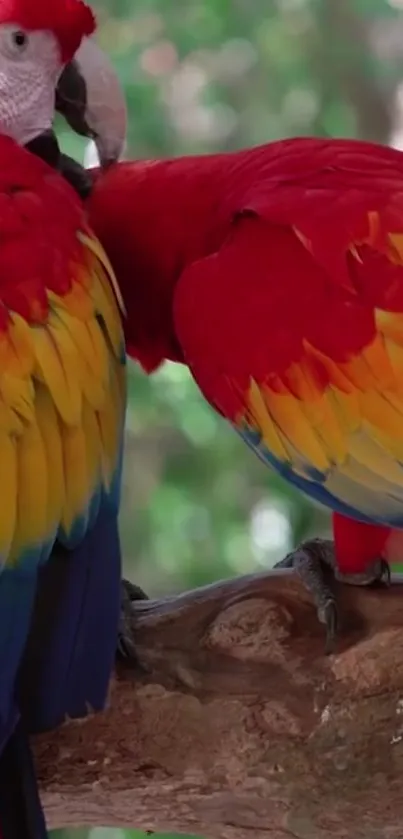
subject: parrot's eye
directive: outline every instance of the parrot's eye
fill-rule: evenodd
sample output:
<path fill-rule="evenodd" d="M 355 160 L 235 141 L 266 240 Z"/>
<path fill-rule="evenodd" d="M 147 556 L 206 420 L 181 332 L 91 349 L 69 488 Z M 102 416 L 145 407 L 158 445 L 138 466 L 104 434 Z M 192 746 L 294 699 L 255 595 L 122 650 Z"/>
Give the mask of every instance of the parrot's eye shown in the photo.
<path fill-rule="evenodd" d="M 11 43 L 14 48 L 16 52 L 20 53 L 24 51 L 28 43 L 28 37 L 27 33 L 22 30 L 11 30 L 10 37 Z"/>
<path fill-rule="evenodd" d="M 18 59 L 25 51 L 29 43 L 29 38 L 28 33 L 21 29 L 10 28 L 4 32 L 3 48 L 6 54 L 8 54 L 10 58 Z"/>
<path fill-rule="evenodd" d="M 12 33 L 12 39 L 15 45 L 18 49 L 23 49 L 25 46 L 27 42 L 27 37 L 26 33 L 21 30 L 17 30 L 13 32 Z"/>

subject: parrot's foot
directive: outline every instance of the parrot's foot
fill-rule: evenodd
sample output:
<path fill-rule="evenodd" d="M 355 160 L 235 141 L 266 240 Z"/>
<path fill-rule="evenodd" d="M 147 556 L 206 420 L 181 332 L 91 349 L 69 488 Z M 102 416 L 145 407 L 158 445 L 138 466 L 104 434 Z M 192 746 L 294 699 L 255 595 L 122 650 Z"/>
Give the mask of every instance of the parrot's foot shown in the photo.
<path fill-rule="evenodd" d="M 391 574 L 389 565 L 382 557 L 374 561 L 363 573 L 351 574 L 343 574 L 338 571 L 335 574 L 336 579 L 340 582 L 352 585 L 369 586 L 389 586 L 391 582 Z"/>
<path fill-rule="evenodd" d="M 149 598 L 140 587 L 127 580 L 123 579 L 121 583 L 121 590 L 122 594 L 120 623 L 118 632 L 117 657 L 122 660 L 129 661 L 136 667 L 141 667 L 138 658 L 133 637 L 133 624 L 134 620 L 133 613 L 132 602 L 138 600 L 148 600 Z"/>
<path fill-rule="evenodd" d="M 390 585 L 390 568 L 384 559 L 377 559 L 361 574 L 340 574 L 337 569 L 334 548 L 334 543 L 330 540 L 314 539 L 302 543 L 297 549 L 275 565 L 275 568 L 287 567 L 294 568 L 307 590 L 312 594 L 317 611 L 319 621 L 325 625 L 326 630 L 325 651 L 326 656 L 335 651 L 335 645 L 341 624 L 339 609 L 332 586 L 334 580 L 351 585 Z"/>
<path fill-rule="evenodd" d="M 317 611 L 319 621 L 326 626 L 325 655 L 333 652 L 339 628 L 339 613 L 335 595 L 331 588 L 332 576 L 334 579 L 335 560 L 333 542 L 329 540 L 314 539 L 303 543 L 295 550 L 274 566 L 275 568 L 286 567 L 294 569 L 307 589 L 312 595 Z"/>

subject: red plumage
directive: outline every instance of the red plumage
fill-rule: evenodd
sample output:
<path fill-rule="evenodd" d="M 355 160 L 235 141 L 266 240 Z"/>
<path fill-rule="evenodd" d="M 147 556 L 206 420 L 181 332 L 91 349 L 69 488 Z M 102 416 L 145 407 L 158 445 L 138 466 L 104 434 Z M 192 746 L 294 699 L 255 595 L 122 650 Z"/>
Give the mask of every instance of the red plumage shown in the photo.
<path fill-rule="evenodd" d="M 334 513 L 332 518 L 333 534 L 340 566 L 346 565 L 346 572 L 357 570 L 359 572 L 365 570 L 375 558 L 382 558 L 389 562 L 394 558 L 389 555 L 387 549 L 388 542 L 393 533 L 390 528 L 379 525 L 370 525 Z"/>
<path fill-rule="evenodd" d="M 16 145 L 11 138 L 0 136 L 0 159 L 8 163 L 0 169 L 0 335 L 9 325 L 10 311 L 18 312 L 29 324 L 42 322 L 48 316 L 49 304 L 48 290 L 63 296 L 71 290 L 75 258 L 79 262 L 82 249 L 77 238 L 77 229 L 86 229 L 81 205 L 75 193 L 68 184 L 43 161 Z"/>
<path fill-rule="evenodd" d="M 250 446 L 292 482 L 337 512 L 335 530 L 341 571 L 363 572 L 379 552 L 385 557 L 391 525 L 403 528 L 403 397 L 403 156 L 396 150 L 358 141 L 300 138 L 235 153 L 156 162 L 121 163 L 97 177 L 89 208 L 90 220 L 114 265 L 128 312 L 127 335 L 129 350 L 149 372 L 167 358 L 187 364 L 207 400 L 245 436 Z M 377 525 L 368 534 L 362 521 Z"/>
<path fill-rule="evenodd" d="M 64 64 L 70 61 L 80 45 L 83 36 L 89 36 L 95 31 L 96 25 L 95 15 L 89 6 L 81 0 L 33 0 L 0 0 L 0 24 L 15 24 L 28 31 L 39 30 L 51 30 L 57 38 L 61 49 L 61 57 Z"/>
<path fill-rule="evenodd" d="M 129 341 L 133 338 L 148 370 L 165 358 L 180 356 L 172 320 L 174 292 L 183 270 L 220 249 L 235 229 L 241 236 L 235 247 L 246 251 L 220 274 L 220 282 L 214 291 L 214 303 L 227 310 L 238 285 L 243 285 L 245 260 L 261 264 L 265 271 L 260 280 L 263 294 L 270 303 L 269 311 L 264 313 L 265 341 L 271 341 L 271 330 L 279 320 L 274 308 L 288 306 L 287 317 L 301 322 L 301 307 L 308 314 L 321 344 L 342 355 L 364 343 L 373 327 L 372 317 L 359 306 L 360 320 L 351 325 L 349 308 L 343 308 L 344 332 L 335 317 L 330 330 L 316 320 L 325 301 L 335 307 L 351 295 L 351 283 L 360 284 L 360 264 L 347 265 L 342 254 L 352 237 L 358 239 L 365 234 L 365 208 L 369 205 L 384 211 L 385 228 L 401 216 L 403 204 L 403 157 L 400 152 L 369 143 L 299 138 L 231 154 L 191 157 L 155 162 L 145 161 L 121 163 L 99 177 L 90 204 L 91 218 L 116 263 L 128 306 L 134 309 L 128 323 Z M 380 251 L 372 251 L 367 257 L 364 295 L 380 301 L 384 284 L 375 272 L 381 260 L 383 273 L 393 268 Z M 319 262 L 333 281 L 326 289 L 328 297 L 333 291 L 336 299 L 320 300 L 312 273 Z M 293 233 L 294 227 L 315 240 L 315 263 Z M 247 340 L 249 350 L 262 355 L 262 363 L 267 366 L 267 345 Z M 274 275 L 285 274 L 283 283 L 268 282 L 266 267 L 269 258 Z M 289 357 L 295 330 L 288 330 L 284 361 Z M 237 346 L 237 363 L 242 364 L 246 350 L 243 342 Z M 287 259 L 293 267 L 298 260 L 298 273 L 289 274 L 285 269 Z M 198 318 L 202 322 L 202 315 L 211 316 L 206 298 Z M 134 282 L 132 265 L 137 265 L 142 281 Z M 403 294 L 399 283 L 395 305 L 399 309 Z M 256 324 L 249 324 L 251 339 L 256 337 Z M 279 361 L 280 345 L 276 339 L 275 364 Z M 222 342 L 227 341 L 222 322 L 219 330 Z M 245 340 L 248 324 L 243 317 L 242 329 Z M 162 345 L 158 361 L 155 347 Z"/>

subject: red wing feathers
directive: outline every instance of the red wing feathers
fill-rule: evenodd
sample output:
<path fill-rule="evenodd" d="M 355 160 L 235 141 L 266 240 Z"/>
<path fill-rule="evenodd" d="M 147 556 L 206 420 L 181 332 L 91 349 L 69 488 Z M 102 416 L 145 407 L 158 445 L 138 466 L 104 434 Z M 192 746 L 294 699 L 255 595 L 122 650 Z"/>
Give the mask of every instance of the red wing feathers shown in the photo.
<path fill-rule="evenodd" d="M 239 215 L 226 242 L 218 252 L 192 265 L 182 274 L 175 300 L 175 320 L 178 337 L 190 367 L 203 393 L 235 426 L 260 455 L 303 490 L 339 512 L 390 525 L 403 526 L 403 296 L 403 195 L 386 196 L 381 192 L 364 207 L 363 195 L 352 193 L 349 207 L 339 218 L 336 192 L 332 203 L 314 225 L 309 213 L 309 194 L 306 217 L 289 212 L 289 223 L 276 223 L 275 205 L 262 215 Z"/>

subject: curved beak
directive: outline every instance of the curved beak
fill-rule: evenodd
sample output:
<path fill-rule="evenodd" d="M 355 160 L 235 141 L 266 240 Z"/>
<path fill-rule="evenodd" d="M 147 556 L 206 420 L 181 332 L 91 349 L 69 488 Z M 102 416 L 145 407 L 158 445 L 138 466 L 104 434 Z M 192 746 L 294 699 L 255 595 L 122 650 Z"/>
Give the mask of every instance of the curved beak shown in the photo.
<path fill-rule="evenodd" d="M 55 105 L 58 112 L 62 114 L 75 132 L 94 141 L 101 166 L 106 167 L 120 158 L 125 147 L 127 124 L 127 111 L 123 91 L 111 63 L 105 54 L 91 39 L 87 38 L 82 43 L 73 60 L 64 69 L 57 84 Z"/>

